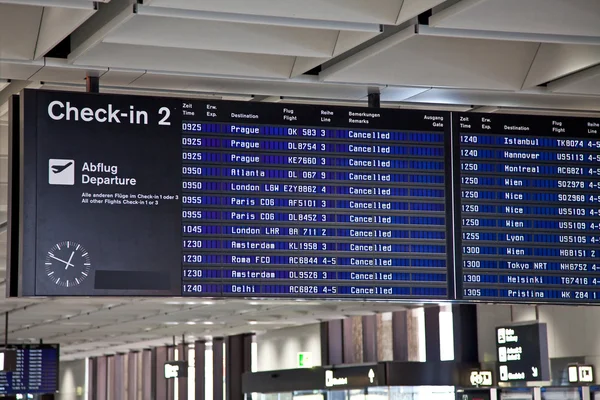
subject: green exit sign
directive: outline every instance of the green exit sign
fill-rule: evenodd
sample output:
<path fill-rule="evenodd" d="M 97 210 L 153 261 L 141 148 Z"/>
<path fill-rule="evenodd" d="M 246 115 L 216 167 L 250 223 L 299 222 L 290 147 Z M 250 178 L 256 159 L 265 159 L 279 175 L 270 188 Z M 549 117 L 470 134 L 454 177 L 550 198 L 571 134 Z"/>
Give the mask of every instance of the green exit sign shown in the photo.
<path fill-rule="evenodd" d="M 297 353 L 297 366 L 300 368 L 312 368 L 313 366 L 312 353 L 310 352 L 301 352 Z"/>

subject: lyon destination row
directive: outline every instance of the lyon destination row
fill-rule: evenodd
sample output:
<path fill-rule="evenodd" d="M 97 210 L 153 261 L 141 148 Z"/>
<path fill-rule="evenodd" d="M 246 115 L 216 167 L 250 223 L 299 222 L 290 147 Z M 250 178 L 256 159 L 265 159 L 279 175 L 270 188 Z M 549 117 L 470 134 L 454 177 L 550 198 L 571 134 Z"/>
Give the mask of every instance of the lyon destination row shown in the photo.
<path fill-rule="evenodd" d="M 443 131 L 404 131 L 380 129 L 339 129 L 247 124 L 233 124 L 184 121 L 182 141 L 183 293 L 187 295 L 220 295 L 305 296 L 394 298 L 428 296 L 439 298 L 448 297 L 446 213 L 446 154 L 443 146 L 448 134 Z"/>
<path fill-rule="evenodd" d="M 540 118 L 505 116 L 461 115 L 459 121 L 455 121 L 459 146 L 459 164 L 454 166 L 460 177 L 460 248 L 462 275 L 462 296 L 466 299 L 501 299 L 529 301 L 600 301 L 600 171 L 600 142 L 597 135 L 598 126 L 597 122 L 572 119 Z"/>

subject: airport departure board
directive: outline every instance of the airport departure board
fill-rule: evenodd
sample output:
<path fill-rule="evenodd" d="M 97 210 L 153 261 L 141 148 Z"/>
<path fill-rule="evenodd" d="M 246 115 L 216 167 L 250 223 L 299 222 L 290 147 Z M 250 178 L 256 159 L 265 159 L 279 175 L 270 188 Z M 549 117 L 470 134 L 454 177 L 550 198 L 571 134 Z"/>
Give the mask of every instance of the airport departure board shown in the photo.
<path fill-rule="evenodd" d="M 600 301 L 600 134 L 600 119 L 512 115 L 466 114 L 454 114 L 454 130 L 456 134 L 455 169 L 455 181 L 460 187 L 457 197 L 456 224 L 461 231 L 457 234 L 457 256 L 459 288 L 459 298 L 496 301 L 529 302 L 591 303 Z"/>
<path fill-rule="evenodd" d="M 453 291 L 453 278 L 447 274 L 452 251 L 447 224 L 449 217 L 450 113 L 445 112 L 229 102 L 68 93 L 25 90 L 21 99 L 22 172 L 20 213 L 23 230 L 21 240 L 21 295 L 155 295 L 386 299 L 447 299 Z"/>
<path fill-rule="evenodd" d="M 0 395 L 29 394 L 47 394 L 56 392 L 58 389 L 59 373 L 59 345 L 16 345 L 17 355 L 17 367 L 15 372 L 0 372 Z"/>
<path fill-rule="evenodd" d="M 12 249 L 18 247 L 18 257 L 11 256 L 11 266 L 18 265 L 18 290 L 12 290 L 20 296 L 92 296 L 96 295 L 315 298 L 483 301 L 521 303 L 596 303 L 600 295 L 600 119 L 467 113 L 145 97 L 25 90 L 21 97 L 20 142 L 12 147 L 10 165 L 19 175 L 13 180 L 9 229 Z"/>

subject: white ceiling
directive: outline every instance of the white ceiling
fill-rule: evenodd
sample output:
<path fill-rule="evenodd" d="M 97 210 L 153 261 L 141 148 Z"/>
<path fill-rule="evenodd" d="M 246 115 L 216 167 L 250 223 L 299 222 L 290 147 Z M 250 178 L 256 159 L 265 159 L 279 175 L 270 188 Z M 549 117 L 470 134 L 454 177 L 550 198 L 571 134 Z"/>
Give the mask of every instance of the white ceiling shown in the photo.
<path fill-rule="evenodd" d="M 7 97 L 25 87 L 83 91 L 85 75 L 99 76 L 102 92 L 265 101 L 314 102 L 333 104 L 365 104 L 368 90 L 380 90 L 383 107 L 430 108 L 467 111 L 600 116 L 600 2 L 593 0 L 147 0 L 139 4 L 134 0 L 0 0 L 0 220 L 6 217 L 7 159 Z M 210 336 L 261 330 L 404 307 L 398 304 L 338 302 L 272 302 L 222 301 L 212 304 L 178 299 L 13 299 L 0 301 L 0 312 L 10 311 L 10 341 L 46 340 L 62 343 L 65 357 L 77 357 L 171 342 L 172 335 Z M 6 235 L 0 232 L 0 282 L 4 277 Z M 66 38 L 71 50 L 48 52 Z"/>

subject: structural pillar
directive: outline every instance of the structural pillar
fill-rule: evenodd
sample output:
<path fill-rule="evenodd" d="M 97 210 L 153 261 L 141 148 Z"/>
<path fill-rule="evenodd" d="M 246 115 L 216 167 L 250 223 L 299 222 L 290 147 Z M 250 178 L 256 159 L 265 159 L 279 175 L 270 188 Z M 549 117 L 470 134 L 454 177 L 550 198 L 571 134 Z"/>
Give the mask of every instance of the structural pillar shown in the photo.
<path fill-rule="evenodd" d="M 223 346 L 224 342 L 224 338 L 213 338 L 213 400 L 224 400 L 224 394 L 223 390 L 224 386 L 223 379 L 224 369 L 223 371 L 224 357 Z"/>
<path fill-rule="evenodd" d="M 129 372 L 125 365 L 125 354 L 116 354 L 114 357 L 113 374 L 113 378 L 112 380 L 113 384 L 112 391 L 113 394 L 111 398 L 113 400 L 126 400 L 126 396 L 125 389 L 127 374 Z"/>
<path fill-rule="evenodd" d="M 174 389 L 175 383 L 174 385 L 175 380 L 173 379 L 165 379 L 167 384 L 167 395 L 166 400 L 174 400 Z M 171 361 L 175 360 L 175 346 L 167 346 L 167 361 Z M 164 365 L 160 367 L 164 377 Z"/>
<path fill-rule="evenodd" d="M 472 304 L 470 305 L 452 305 L 454 348 L 454 359 L 458 362 L 470 362 L 479 363 L 478 344 L 477 319 L 477 306 Z"/>
<path fill-rule="evenodd" d="M 377 330 L 377 315 L 368 315 L 362 317 L 362 329 L 363 351 L 363 359 L 362 361 L 366 363 L 370 362 L 374 362 L 378 361 L 378 357 Z"/>
<path fill-rule="evenodd" d="M 107 400 L 107 387 L 108 381 L 107 376 L 108 364 L 106 356 L 101 356 L 96 359 L 96 395 L 95 400 Z"/>
<path fill-rule="evenodd" d="M 127 355 L 127 364 L 126 368 L 127 372 L 127 400 L 137 400 L 137 394 L 139 389 L 138 384 L 138 379 L 139 368 L 138 361 L 140 353 L 131 351 Z"/>
<path fill-rule="evenodd" d="M 167 381 L 164 376 L 164 366 L 168 358 L 168 348 L 164 345 L 163 347 L 152 348 L 153 354 L 152 369 L 154 378 L 152 394 L 151 400 L 165 400 L 169 398 Z"/>
<path fill-rule="evenodd" d="M 425 323 L 425 332 L 426 354 L 426 361 L 440 361 L 441 357 L 440 344 L 440 325 L 439 321 L 440 315 L 440 310 L 439 306 L 424 307 Z"/>
<path fill-rule="evenodd" d="M 178 378 L 178 400 L 188 400 L 188 377 Z M 187 344 L 183 343 L 177 346 L 178 352 L 178 361 L 188 361 L 188 350 L 189 348 Z M 188 365 L 188 374 L 189 372 L 189 363 Z"/>
<path fill-rule="evenodd" d="M 196 341 L 194 346 L 195 358 L 195 400 L 206 400 L 206 387 L 205 383 L 206 377 L 206 360 L 205 356 L 206 348 L 206 341 Z"/>
<path fill-rule="evenodd" d="M 409 343 L 408 320 L 408 310 L 400 310 L 392 313 L 392 335 L 393 357 L 393 361 L 409 361 Z"/>
<path fill-rule="evenodd" d="M 226 358 L 226 400 L 244 400 L 244 394 L 242 388 L 242 375 L 247 372 L 251 372 L 251 354 L 252 334 L 241 334 L 227 337 Z"/>
<path fill-rule="evenodd" d="M 87 373 L 88 377 L 88 388 L 85 389 L 88 391 L 88 400 L 97 400 L 97 373 L 96 375 L 97 367 L 97 358 L 92 357 L 88 359 L 88 369 Z"/>
<path fill-rule="evenodd" d="M 321 323 L 321 361 L 322 365 L 335 365 L 344 363 L 343 352 L 343 323 L 341 319 L 337 320 L 326 321 Z"/>
<path fill-rule="evenodd" d="M 154 366 L 153 357 L 154 351 L 150 349 L 144 349 L 142 353 L 141 362 L 141 371 L 142 399 L 147 400 L 145 399 L 155 400 L 155 395 L 153 395 L 153 389 L 155 388 L 153 370 L 153 364 Z"/>

